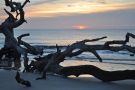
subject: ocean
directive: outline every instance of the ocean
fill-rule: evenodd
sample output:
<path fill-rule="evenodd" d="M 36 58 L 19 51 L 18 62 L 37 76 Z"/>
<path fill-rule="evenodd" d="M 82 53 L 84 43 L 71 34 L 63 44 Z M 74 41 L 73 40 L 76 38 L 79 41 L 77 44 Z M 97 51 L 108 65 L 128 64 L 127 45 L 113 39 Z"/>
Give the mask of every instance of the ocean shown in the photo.
<path fill-rule="evenodd" d="M 124 40 L 125 38 L 126 33 L 129 32 L 135 34 L 135 29 L 105 29 L 81 30 L 74 30 L 68 29 L 62 30 L 52 29 L 48 30 L 34 29 L 16 29 L 15 32 L 15 37 L 16 37 L 22 34 L 29 33 L 30 33 L 30 36 L 26 37 L 23 38 L 24 41 L 28 42 L 32 45 L 45 46 L 55 46 L 56 44 L 64 46 L 70 45 L 75 42 L 78 41 L 85 39 L 92 39 L 101 37 L 106 36 L 107 36 L 107 39 L 100 40 L 100 41 L 88 43 L 91 44 L 104 44 L 105 41 L 118 40 Z M 135 56 L 130 56 L 132 53 L 125 51 L 114 52 L 105 50 L 106 51 L 98 51 L 99 54 L 103 60 L 103 62 L 108 63 L 125 64 L 135 65 Z M 88 52 L 85 52 L 78 56 L 76 56 L 72 58 L 68 58 L 66 59 L 77 60 L 82 60 L 98 62 L 97 58 L 92 54 Z M 45 54 L 51 53 L 56 51 L 56 49 L 54 48 L 45 48 L 44 50 Z M 0 35 L 0 47 L 2 47 L 4 42 L 4 37 L 1 33 Z M 130 38 L 130 43 L 129 41 L 128 45 L 135 46 L 135 39 Z"/>

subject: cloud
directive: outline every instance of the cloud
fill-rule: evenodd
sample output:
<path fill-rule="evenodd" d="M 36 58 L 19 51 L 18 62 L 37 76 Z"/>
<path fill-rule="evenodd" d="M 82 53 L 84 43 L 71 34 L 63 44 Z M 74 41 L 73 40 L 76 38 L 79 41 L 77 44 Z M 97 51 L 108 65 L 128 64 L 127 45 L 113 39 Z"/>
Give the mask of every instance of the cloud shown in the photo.
<path fill-rule="evenodd" d="M 135 1 L 133 0 L 121 0 L 123 1 L 119 0 L 32 0 L 30 5 L 29 3 L 26 8 L 25 6 L 26 16 L 27 17 L 32 18 L 36 17 L 34 18 L 41 17 L 49 17 L 66 16 L 71 16 L 77 14 L 84 14 L 97 13 L 110 11 L 117 10 L 121 10 L 131 8 L 135 8 Z M 0 12 L 0 18 L 4 18 L 2 17 L 5 16 L 5 12 L 4 14 L 3 9 L 1 9 Z M 24 0 L 20 0 L 22 1 L 24 1 Z M 19 1 L 21 1 L 19 0 L 17 0 Z"/>
<path fill-rule="evenodd" d="M 37 0 L 35 0 L 30 4 L 35 5 L 46 3 L 52 3 L 56 1 L 59 1 L 57 0 L 39 0 L 41 1 Z"/>
<path fill-rule="evenodd" d="M 106 4 L 96 3 L 92 3 L 80 0 L 77 2 L 76 3 L 75 0 L 72 0 L 75 2 L 69 3 L 71 2 L 66 3 L 65 1 L 61 2 L 62 3 L 58 3 L 58 0 L 57 1 L 57 4 L 56 2 L 52 4 L 48 3 L 49 4 L 45 3 L 37 5 L 35 5 L 27 7 L 27 11 L 26 9 L 27 15 L 29 17 L 54 17 L 66 15 L 67 17 L 67 15 L 82 14 L 93 13 L 104 12 L 116 10 L 119 10 L 131 8 L 135 8 L 135 3 L 114 3 L 108 4 L 110 3 Z M 60 2 L 60 0 L 59 1 Z"/>
<path fill-rule="evenodd" d="M 54 17 L 48 18 L 43 17 L 41 18 L 42 17 L 32 18 L 27 20 L 28 22 L 27 24 L 23 24 L 25 25 L 21 27 L 23 28 L 27 28 L 38 29 L 63 29 L 72 28 L 72 26 L 78 24 L 82 24 L 88 26 L 92 27 L 90 28 L 107 29 L 111 29 L 109 28 L 113 29 L 115 28 L 120 29 L 129 28 L 127 29 L 134 28 L 135 30 L 135 16 L 134 18 L 135 14 L 135 10 L 133 9 L 127 9 L 123 10 L 111 11 L 98 13 L 86 14 L 82 14 L 67 16 Z"/>
<path fill-rule="evenodd" d="M 98 0 L 99 3 L 106 4 L 107 3 L 106 0 Z"/>

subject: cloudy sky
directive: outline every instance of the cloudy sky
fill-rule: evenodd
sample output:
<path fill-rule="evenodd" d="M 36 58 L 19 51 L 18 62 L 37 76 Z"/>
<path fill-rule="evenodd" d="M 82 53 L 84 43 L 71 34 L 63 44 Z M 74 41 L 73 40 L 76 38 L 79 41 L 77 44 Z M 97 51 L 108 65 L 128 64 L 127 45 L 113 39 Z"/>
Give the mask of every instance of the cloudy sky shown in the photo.
<path fill-rule="evenodd" d="M 103 29 L 116 28 L 120 29 L 129 28 L 135 28 L 135 0 L 29 0 L 32 2 L 26 6 L 28 7 L 25 7 L 26 14 L 26 18 L 28 22 L 27 24 L 23 24 L 21 27 L 21 28 L 40 29 L 67 29 L 78 28 L 78 26 L 81 28 L 85 27 L 86 28 L 99 28 Z M 3 11 L 3 8 L 5 8 L 4 3 L 5 2 L 0 2 L 0 22 L 1 22 L 7 17 Z M 15 0 L 23 2 L 25 0 Z"/>

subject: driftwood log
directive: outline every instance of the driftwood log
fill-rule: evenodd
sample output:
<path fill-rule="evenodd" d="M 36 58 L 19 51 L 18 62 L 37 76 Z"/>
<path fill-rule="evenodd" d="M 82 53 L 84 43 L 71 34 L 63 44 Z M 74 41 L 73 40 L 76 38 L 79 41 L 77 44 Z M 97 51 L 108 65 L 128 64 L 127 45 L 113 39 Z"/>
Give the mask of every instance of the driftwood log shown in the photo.
<path fill-rule="evenodd" d="M 48 63 L 47 64 L 44 68 L 42 78 L 46 77 L 46 75 L 45 75 L 47 71 L 50 71 L 55 72 L 60 66 L 59 64 L 65 60 L 65 57 L 71 57 L 76 56 L 84 52 L 90 52 L 94 54 L 99 60 L 101 62 L 102 62 L 102 58 L 100 56 L 97 52 L 97 50 L 108 50 L 116 52 L 123 50 L 129 51 L 130 52 L 134 54 L 135 54 L 135 47 L 134 47 L 127 45 L 127 42 L 129 42 L 129 39 L 130 37 L 135 38 L 135 35 L 131 33 L 127 33 L 126 36 L 125 40 L 120 40 L 108 41 L 106 42 L 102 45 L 89 45 L 85 43 L 90 42 L 92 42 L 100 40 L 105 38 L 107 37 L 103 37 L 90 40 L 88 39 L 80 41 L 77 42 L 72 44 L 69 46 L 63 51 L 60 50 L 58 46 L 56 46 L 57 50 L 57 52 L 52 54 L 52 56 L 48 59 Z M 116 44 L 119 46 L 111 46 L 115 44 Z M 78 51 L 75 51 L 76 50 Z"/>
<path fill-rule="evenodd" d="M 28 53 L 36 55 L 38 54 L 42 54 L 43 50 L 44 49 L 40 49 L 32 46 L 26 42 L 25 42 L 21 40 L 23 38 L 21 37 L 28 36 L 30 35 L 28 34 L 24 34 L 20 35 L 17 39 L 14 37 L 14 29 L 20 26 L 25 22 L 26 22 L 25 17 L 25 13 L 23 9 L 24 9 L 25 5 L 29 2 L 31 1 L 27 0 L 26 0 L 22 3 L 16 1 L 8 0 L 4 0 L 5 2 L 5 6 L 9 7 L 12 10 L 10 11 L 9 11 L 5 9 L 4 9 L 6 13 L 8 16 L 8 18 L 1 24 L 0 25 L 0 33 L 3 33 L 5 37 L 4 49 L 5 48 L 9 49 L 7 48 L 15 49 L 18 53 L 19 54 L 23 55 L 24 56 L 24 60 L 25 64 L 29 61 L 27 61 L 28 59 L 27 55 Z M 20 62 L 20 58 L 17 58 L 15 61 L 15 67 L 19 68 L 21 66 L 17 63 Z M 16 17 L 13 16 L 15 15 Z M 23 45 L 24 47 L 21 46 Z M 13 57 L 15 57 L 14 55 Z"/>
<path fill-rule="evenodd" d="M 5 5 L 9 7 L 10 9 L 11 7 L 11 11 L 10 13 L 9 11 L 8 11 L 5 9 L 4 9 L 6 13 L 6 15 L 7 13 L 9 17 L 0 25 L 0 33 L 3 33 L 5 37 L 5 41 L 4 48 L 9 48 L 16 49 L 18 53 L 22 53 L 23 50 L 24 52 L 23 48 L 22 48 L 19 46 L 17 41 L 15 37 L 14 36 L 14 28 L 16 28 L 23 24 L 26 20 L 24 18 L 25 14 L 23 9 L 25 5 L 29 2 L 29 0 L 25 0 L 23 4 L 22 3 L 22 6 L 20 2 L 14 2 L 11 0 L 5 0 Z M 21 67 L 17 65 L 20 65 L 16 63 L 15 66 L 16 67 Z M 16 16 L 16 19 L 13 14 L 11 12 L 12 12 L 14 12 Z M 17 61 L 15 62 L 19 62 L 20 60 L 21 59 L 16 59 Z M 18 17 L 19 15 L 19 19 Z"/>
<path fill-rule="evenodd" d="M 99 68 L 95 66 L 91 65 L 81 65 L 79 66 L 74 66 L 64 67 L 58 70 L 57 73 L 65 77 L 72 75 L 75 75 L 77 78 L 80 74 L 81 75 L 87 74 L 92 75 L 98 79 L 104 82 L 108 82 L 121 80 L 125 80 L 130 79 L 135 80 L 135 70 L 125 70 L 111 71 L 106 71 Z"/>

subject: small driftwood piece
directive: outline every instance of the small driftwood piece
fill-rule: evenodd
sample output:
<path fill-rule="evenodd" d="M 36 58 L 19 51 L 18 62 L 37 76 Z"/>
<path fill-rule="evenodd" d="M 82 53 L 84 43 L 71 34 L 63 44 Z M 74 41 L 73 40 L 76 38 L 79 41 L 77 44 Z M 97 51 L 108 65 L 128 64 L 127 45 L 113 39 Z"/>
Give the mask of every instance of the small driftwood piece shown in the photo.
<path fill-rule="evenodd" d="M 18 83 L 26 86 L 27 87 L 31 87 L 31 83 L 27 80 L 25 80 L 20 77 L 20 73 L 18 72 L 17 72 L 15 78 Z"/>

